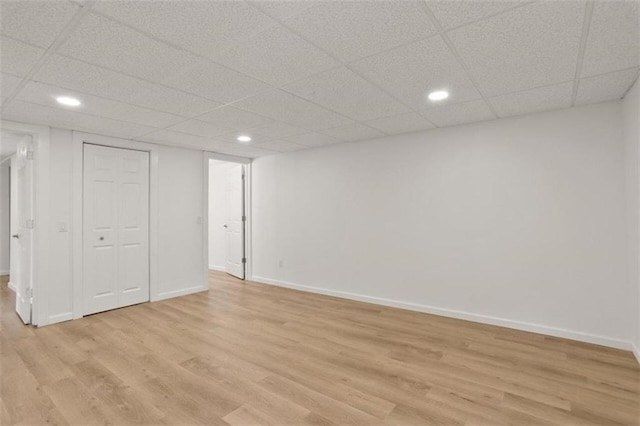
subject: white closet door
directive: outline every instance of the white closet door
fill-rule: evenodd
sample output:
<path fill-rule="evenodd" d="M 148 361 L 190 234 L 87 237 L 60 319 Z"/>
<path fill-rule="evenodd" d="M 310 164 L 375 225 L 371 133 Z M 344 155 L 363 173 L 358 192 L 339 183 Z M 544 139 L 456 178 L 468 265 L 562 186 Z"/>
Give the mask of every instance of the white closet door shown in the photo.
<path fill-rule="evenodd" d="M 85 315 L 138 303 L 149 300 L 149 154 L 144 152 L 84 144 L 84 170 L 83 231 L 84 248 L 83 287 L 84 298 L 83 310 Z"/>
<path fill-rule="evenodd" d="M 226 269 L 227 273 L 242 279 L 245 278 L 244 247 L 244 194 L 243 167 L 241 164 L 229 163 L 226 176 L 226 203 L 227 211 L 225 229 L 226 227 L 226 250 L 227 254 Z"/>

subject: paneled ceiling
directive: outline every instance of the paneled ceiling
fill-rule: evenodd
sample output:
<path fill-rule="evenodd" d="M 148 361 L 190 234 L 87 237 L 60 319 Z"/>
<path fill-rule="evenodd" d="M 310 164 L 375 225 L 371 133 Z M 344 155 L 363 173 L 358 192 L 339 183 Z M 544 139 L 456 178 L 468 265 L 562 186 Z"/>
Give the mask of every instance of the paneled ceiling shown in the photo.
<path fill-rule="evenodd" d="M 639 75 L 639 3 L 635 1 L 422 1 L 160 1 L 26 1 L 1 1 L 0 91 L 3 118 L 42 124 L 131 139 L 191 147 L 248 157 L 255 157 L 337 143 L 360 140 L 618 99 L 622 98 Z M 74 96 L 83 102 L 80 107 L 65 107 L 54 101 L 57 96 Z M 437 103 L 427 99 L 428 92 L 447 89 L 450 98 Z M 238 134 L 249 134 L 254 140 L 243 144 L 236 141 Z"/>

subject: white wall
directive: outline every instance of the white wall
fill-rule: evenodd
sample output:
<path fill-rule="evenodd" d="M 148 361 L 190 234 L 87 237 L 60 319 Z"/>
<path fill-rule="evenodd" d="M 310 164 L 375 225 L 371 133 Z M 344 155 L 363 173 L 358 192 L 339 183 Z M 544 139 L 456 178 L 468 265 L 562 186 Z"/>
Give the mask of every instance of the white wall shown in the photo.
<path fill-rule="evenodd" d="M 203 155 L 201 151 L 160 146 L 159 152 L 159 235 L 159 293 L 162 298 L 177 296 L 207 289 L 203 255 L 206 236 L 203 227 L 204 202 L 203 197 L 204 177 Z"/>
<path fill-rule="evenodd" d="M 168 298 L 206 289 L 204 271 L 203 250 L 205 237 L 202 227 L 203 204 L 202 195 L 204 182 L 203 167 L 203 155 L 201 151 L 158 146 L 158 230 L 159 240 L 157 250 L 158 256 L 158 298 Z M 70 319 L 73 315 L 73 234 L 82 230 L 73 228 L 73 199 L 82 195 L 73 193 L 73 131 L 51 128 L 50 168 L 50 186 L 51 190 L 50 205 L 50 274 L 48 282 L 48 317 L 50 323 Z M 61 232 L 60 224 L 66 224 L 69 232 Z M 134 146 L 132 142 L 119 140 L 120 142 Z"/>
<path fill-rule="evenodd" d="M 633 329 L 631 291 L 627 281 L 621 101 L 505 119 L 260 158 L 253 162 L 253 280 L 300 287 L 316 291 L 623 347 L 628 347 Z"/>
<path fill-rule="evenodd" d="M 71 318 L 73 306 L 73 256 L 72 237 L 73 179 L 72 131 L 60 129 L 51 128 L 50 135 L 50 199 L 49 216 L 50 220 L 49 235 L 49 244 L 51 248 L 49 252 L 49 274 L 47 295 L 48 299 L 48 310 L 50 321 L 54 322 Z M 62 233 L 59 226 L 66 225 L 67 231 Z"/>
<path fill-rule="evenodd" d="M 10 231 L 10 173 L 9 160 L 0 166 L 0 275 L 6 275 L 9 273 L 10 263 L 10 240 L 11 236 Z"/>
<path fill-rule="evenodd" d="M 226 201 L 226 174 L 228 163 L 217 160 L 210 160 L 209 175 L 209 214 L 208 218 L 209 228 L 209 269 L 221 270 L 225 270 L 226 258 L 226 232 L 224 226 L 226 222 L 226 214 L 227 210 Z"/>
<path fill-rule="evenodd" d="M 627 215 L 628 231 L 628 255 L 629 279 L 634 295 L 635 304 L 634 308 L 635 334 L 634 340 L 636 356 L 640 362 L 640 274 L 639 270 L 640 262 L 640 176 L 639 172 L 640 152 L 640 84 L 637 80 L 635 85 L 627 94 L 623 102 L 624 116 L 624 136 L 626 183 Z"/>

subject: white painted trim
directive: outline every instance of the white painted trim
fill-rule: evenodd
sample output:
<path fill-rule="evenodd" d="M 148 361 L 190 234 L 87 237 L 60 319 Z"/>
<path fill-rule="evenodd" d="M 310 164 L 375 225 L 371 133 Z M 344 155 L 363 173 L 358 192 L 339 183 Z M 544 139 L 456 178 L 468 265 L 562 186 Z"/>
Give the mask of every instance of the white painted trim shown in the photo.
<path fill-rule="evenodd" d="M 249 158 L 241 157 L 231 155 L 223 154 L 212 152 L 205 151 L 205 153 L 208 157 L 208 158 L 222 161 L 238 163 L 243 164 L 249 164 L 253 161 Z"/>
<path fill-rule="evenodd" d="M 208 286 L 208 267 L 207 267 L 209 260 L 209 173 L 210 175 L 209 166 L 211 154 L 203 150 L 203 166 L 202 170 L 203 174 L 202 180 L 203 184 L 202 203 L 202 236 L 203 240 L 202 245 L 202 259 L 203 265 L 202 284 L 203 288 Z"/>
<path fill-rule="evenodd" d="M 9 281 L 8 284 L 8 288 L 14 292 L 18 291 L 17 290 L 16 285 Z"/>
<path fill-rule="evenodd" d="M 49 317 L 49 325 L 65 321 L 72 320 L 73 318 L 73 312 L 67 312 L 65 313 L 64 313 L 53 315 Z"/>
<path fill-rule="evenodd" d="M 139 150 L 149 152 L 150 158 L 150 166 L 149 189 L 150 193 L 149 224 L 150 287 L 149 301 L 162 300 L 159 290 L 159 231 L 158 227 L 159 217 L 158 191 L 159 187 L 159 147 L 154 144 L 85 133 L 74 131 L 73 136 L 73 203 L 72 231 L 73 245 L 73 319 L 81 318 L 83 314 L 82 304 L 83 278 L 83 243 L 82 239 L 83 219 L 82 195 L 83 191 L 83 144 L 87 143 L 118 148 Z"/>
<path fill-rule="evenodd" d="M 34 147 L 34 204 L 33 208 L 35 224 L 33 238 L 34 249 L 32 262 L 33 268 L 32 289 L 33 293 L 32 316 L 32 324 L 38 326 L 48 325 L 48 293 L 47 280 L 49 268 L 49 232 L 50 220 L 49 216 L 50 157 L 50 130 L 48 126 L 37 125 L 6 120 L 2 120 L 0 126 L 4 129 L 32 135 Z"/>
<path fill-rule="evenodd" d="M 239 163 L 244 165 L 245 183 L 244 193 L 245 213 L 246 217 L 245 228 L 245 255 L 246 259 L 245 270 L 245 279 L 250 281 L 252 268 L 252 232 L 251 189 L 251 160 L 246 158 L 204 151 L 203 154 L 203 168 L 204 174 L 203 197 L 204 202 L 203 207 L 203 228 L 205 239 L 203 246 L 203 265 L 205 265 L 205 270 L 204 277 L 205 281 L 204 286 L 208 288 L 208 269 L 220 270 L 226 273 L 226 268 L 218 269 L 214 266 L 208 265 L 209 259 L 209 225 L 208 221 L 209 213 L 209 160 L 216 160 Z"/>
<path fill-rule="evenodd" d="M 208 266 L 208 270 L 213 270 L 217 271 L 226 272 L 226 268 L 223 266 L 209 264 Z"/>
<path fill-rule="evenodd" d="M 196 286 L 198 287 L 194 287 L 183 289 L 177 290 L 161 293 L 158 296 L 157 300 L 163 300 L 176 297 L 183 296 L 196 293 L 208 291 L 208 287 Z"/>
<path fill-rule="evenodd" d="M 436 307 L 414 303 L 370 296 L 310 286 L 303 285 L 256 276 L 254 276 L 253 281 L 261 283 L 319 294 L 403 309 L 470 321 L 547 335 L 626 350 L 633 350 L 632 342 L 586 333 L 513 320 Z"/>

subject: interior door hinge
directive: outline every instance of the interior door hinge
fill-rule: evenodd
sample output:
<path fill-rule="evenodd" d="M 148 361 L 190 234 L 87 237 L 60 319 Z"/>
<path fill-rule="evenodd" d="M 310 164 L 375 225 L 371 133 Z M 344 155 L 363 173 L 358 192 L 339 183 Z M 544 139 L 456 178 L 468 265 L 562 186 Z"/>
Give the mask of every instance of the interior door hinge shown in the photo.
<path fill-rule="evenodd" d="M 246 264 L 246 259 L 244 256 L 242 259 L 242 263 L 245 264 Z"/>
<path fill-rule="evenodd" d="M 33 288 L 27 288 L 26 291 L 26 297 L 30 298 L 30 300 L 33 296 Z"/>
<path fill-rule="evenodd" d="M 34 156 L 34 152 L 32 150 L 28 150 L 26 154 L 26 159 L 29 160 L 33 160 Z"/>
<path fill-rule="evenodd" d="M 34 224 L 35 226 L 34 219 L 27 219 L 25 224 L 27 229 L 34 229 Z"/>
<path fill-rule="evenodd" d="M 246 221 L 246 217 L 244 214 L 242 217 L 242 221 L 245 222 Z"/>

